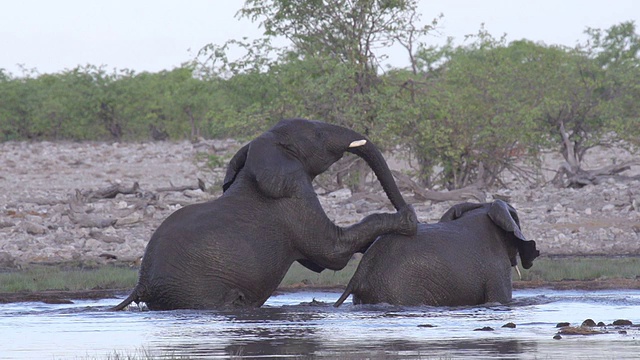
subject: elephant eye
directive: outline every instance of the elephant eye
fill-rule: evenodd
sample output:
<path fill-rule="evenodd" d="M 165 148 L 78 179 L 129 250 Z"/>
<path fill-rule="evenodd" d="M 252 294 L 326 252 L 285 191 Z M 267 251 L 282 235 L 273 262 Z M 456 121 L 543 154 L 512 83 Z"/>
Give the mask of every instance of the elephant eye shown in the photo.
<path fill-rule="evenodd" d="M 280 143 L 279 145 L 288 153 L 292 155 L 295 155 L 295 149 L 291 144 L 287 143 Z"/>
<path fill-rule="evenodd" d="M 326 132 L 318 130 L 315 132 L 315 136 L 316 140 L 320 141 L 320 143 L 325 143 L 323 142 L 327 140 Z"/>

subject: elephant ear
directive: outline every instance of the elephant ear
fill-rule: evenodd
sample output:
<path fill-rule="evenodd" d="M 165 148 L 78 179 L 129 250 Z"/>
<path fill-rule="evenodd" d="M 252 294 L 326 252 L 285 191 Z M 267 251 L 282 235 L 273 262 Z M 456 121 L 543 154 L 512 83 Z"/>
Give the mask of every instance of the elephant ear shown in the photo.
<path fill-rule="evenodd" d="M 531 267 L 534 259 L 538 257 L 540 253 L 536 248 L 536 243 L 532 240 L 526 240 L 520 229 L 519 219 L 516 210 L 511 206 L 505 202 L 500 200 L 496 200 L 491 204 L 488 215 L 495 224 L 504 230 L 512 234 L 519 240 L 516 245 L 520 256 L 523 268 L 527 269 Z M 513 266 L 517 265 L 515 258 L 511 260 Z"/>
<path fill-rule="evenodd" d="M 287 151 L 287 146 L 275 140 L 275 136 L 270 133 L 266 133 L 251 142 L 247 152 L 246 162 L 244 166 L 255 180 L 260 191 L 266 196 L 273 198 L 296 197 L 309 188 L 313 191 L 311 184 L 311 180 L 305 171 L 302 163 Z"/>
<path fill-rule="evenodd" d="M 451 207 L 441 218 L 439 222 L 443 222 L 452 221 L 457 219 L 461 217 L 466 212 L 476 209 L 480 208 L 484 205 L 479 203 L 474 203 L 464 202 L 466 203 L 457 204 Z"/>
<path fill-rule="evenodd" d="M 223 192 L 225 192 L 232 184 L 235 180 L 238 174 L 245 164 L 250 143 L 244 146 L 233 156 L 228 165 L 225 177 L 223 183 Z"/>

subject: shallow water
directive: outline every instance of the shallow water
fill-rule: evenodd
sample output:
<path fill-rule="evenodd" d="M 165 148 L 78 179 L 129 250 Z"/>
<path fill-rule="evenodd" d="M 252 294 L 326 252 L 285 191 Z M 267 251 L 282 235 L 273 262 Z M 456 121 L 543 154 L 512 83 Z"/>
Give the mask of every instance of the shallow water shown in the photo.
<path fill-rule="evenodd" d="M 588 318 L 609 324 L 618 319 L 626 319 L 640 325 L 640 290 L 590 291 L 559 291 L 536 289 L 515 291 L 513 304 L 507 305 L 448 308 L 421 307 L 355 306 L 349 302 L 336 309 L 331 306 L 340 294 L 329 292 L 300 292 L 275 295 L 260 309 L 217 311 L 179 311 L 157 312 L 140 311 L 136 308 L 121 312 L 105 311 L 120 300 L 78 301 L 73 304 L 55 305 L 36 303 L 0 304 L 0 359 L 65 359 L 102 358 L 134 355 L 139 358 L 158 357 L 228 358 L 232 356 L 261 357 L 392 358 L 500 358 L 507 359 L 560 358 L 619 359 L 640 357 L 640 327 L 605 327 L 606 334 L 564 336 L 559 340 L 553 340 L 558 322 L 569 322 L 576 327 Z M 516 328 L 501 328 L 508 322 L 516 323 Z M 487 326 L 494 330 L 474 331 Z"/>

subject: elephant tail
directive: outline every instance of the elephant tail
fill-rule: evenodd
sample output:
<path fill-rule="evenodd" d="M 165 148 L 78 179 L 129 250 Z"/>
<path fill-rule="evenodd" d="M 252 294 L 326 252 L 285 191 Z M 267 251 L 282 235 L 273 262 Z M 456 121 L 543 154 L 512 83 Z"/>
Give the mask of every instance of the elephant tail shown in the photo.
<path fill-rule="evenodd" d="M 354 282 L 350 281 L 345 290 L 340 297 L 334 304 L 333 306 L 335 307 L 339 307 L 348 297 L 352 293 L 353 289 L 353 283 Z"/>
<path fill-rule="evenodd" d="M 112 311 L 120 311 L 129 306 L 134 300 L 137 304 L 139 302 L 138 287 L 136 286 L 128 297 L 121 302 L 117 305 L 109 309 Z"/>

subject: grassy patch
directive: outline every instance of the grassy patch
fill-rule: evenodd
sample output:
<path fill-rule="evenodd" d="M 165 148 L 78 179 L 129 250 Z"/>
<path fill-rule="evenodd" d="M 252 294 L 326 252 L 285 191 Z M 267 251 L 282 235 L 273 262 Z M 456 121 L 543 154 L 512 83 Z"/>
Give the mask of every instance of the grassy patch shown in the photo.
<path fill-rule="evenodd" d="M 58 290 L 66 290 L 75 291 L 101 289 L 129 289 L 134 287 L 137 281 L 138 269 L 125 267 L 109 266 L 88 269 L 84 268 L 70 268 L 51 266 L 34 266 L 20 271 L 0 273 L 0 292 L 8 292 Z M 640 257 L 573 257 L 559 258 L 540 258 L 535 261 L 533 267 L 528 270 L 521 270 L 522 276 L 522 281 L 547 281 L 613 279 L 631 279 L 640 278 Z M 286 288 L 308 286 L 328 287 L 333 286 L 346 286 L 356 269 L 358 261 L 351 261 L 346 268 L 340 271 L 326 270 L 319 274 L 311 271 L 296 263 L 293 264 L 280 286 Z M 518 275 L 514 272 L 513 279 L 518 281 Z"/>
<path fill-rule="evenodd" d="M 640 278 L 640 257 L 551 257 L 535 259 L 532 269 L 526 270 L 520 268 L 523 281 L 547 281 L 613 279 L 631 279 Z M 326 270 L 319 274 L 311 271 L 296 263 L 292 266 L 281 284 L 282 287 L 294 287 L 299 285 L 324 286 L 346 286 L 358 265 L 358 261 L 351 261 L 345 269 L 338 271 Z M 513 280 L 520 280 L 514 269 Z"/>
<path fill-rule="evenodd" d="M 24 270 L 12 272 L 0 273 L 0 292 L 38 291 L 53 290 L 69 290 L 73 291 L 103 289 L 122 289 L 134 287 L 137 281 L 137 269 L 121 267 L 107 266 L 91 269 L 74 268 L 68 269 L 52 266 L 34 266 Z"/>
<path fill-rule="evenodd" d="M 634 279 L 640 277 L 640 257 L 556 257 L 552 258 L 540 258 L 534 261 L 533 266 L 528 270 L 521 270 L 523 281 L 539 280 L 546 281 L 579 280 L 614 279 Z M 517 275 L 514 271 L 513 280 L 518 279 Z"/>
<path fill-rule="evenodd" d="M 316 273 L 307 269 L 296 262 L 292 265 L 282 282 L 281 282 L 280 287 L 293 287 L 305 285 L 314 286 L 346 286 L 356 269 L 359 261 L 352 260 L 343 270 L 338 271 L 326 270 L 320 273 Z"/>

